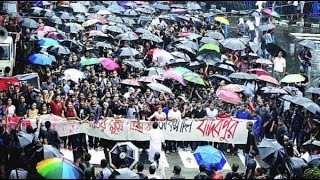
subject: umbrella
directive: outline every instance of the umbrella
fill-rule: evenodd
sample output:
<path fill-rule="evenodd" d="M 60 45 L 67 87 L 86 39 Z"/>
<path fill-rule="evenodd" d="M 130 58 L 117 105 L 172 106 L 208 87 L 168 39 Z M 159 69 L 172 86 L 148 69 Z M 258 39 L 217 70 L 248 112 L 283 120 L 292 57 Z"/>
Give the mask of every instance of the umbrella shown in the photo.
<path fill-rule="evenodd" d="M 78 24 L 74 23 L 67 23 L 62 27 L 64 28 L 62 28 L 64 32 L 74 33 L 78 33 L 80 30 L 80 26 L 79 28 Z"/>
<path fill-rule="evenodd" d="M 320 88 L 316 87 L 311 87 L 305 92 L 308 93 L 315 94 L 319 94 L 320 96 Z"/>
<path fill-rule="evenodd" d="M 253 62 L 260 64 L 271 65 L 274 63 L 272 62 L 268 59 L 260 58 L 257 59 Z"/>
<path fill-rule="evenodd" d="M 21 148 L 23 148 L 31 144 L 32 144 L 34 137 L 32 134 L 28 134 L 21 131 L 17 133 L 18 140 Z"/>
<path fill-rule="evenodd" d="M 165 4 L 155 3 L 154 6 L 156 9 L 163 10 L 170 10 L 170 9 L 169 5 Z"/>
<path fill-rule="evenodd" d="M 160 43 L 164 41 L 158 36 L 154 34 L 150 33 L 144 33 L 143 35 L 142 33 L 141 39 L 143 39 L 153 41 L 159 43 Z"/>
<path fill-rule="evenodd" d="M 177 67 L 173 69 L 174 72 L 175 70 L 175 72 L 180 74 L 181 76 L 185 73 L 189 72 L 193 72 L 188 69 L 183 67 Z"/>
<path fill-rule="evenodd" d="M 133 32 L 127 32 L 116 36 L 115 38 L 117 39 L 129 41 L 137 40 L 139 37 Z"/>
<path fill-rule="evenodd" d="M 200 38 L 202 38 L 202 35 L 198 34 L 192 34 L 186 37 L 191 40 L 192 40 Z"/>
<path fill-rule="evenodd" d="M 99 64 L 100 63 L 98 58 L 88 58 L 81 61 L 81 66 L 85 66 Z"/>
<path fill-rule="evenodd" d="M 231 82 L 231 79 L 225 76 L 218 74 L 214 74 L 216 75 L 210 76 L 213 77 L 218 78 L 226 81 Z"/>
<path fill-rule="evenodd" d="M 302 171 L 302 168 L 307 167 L 307 163 L 301 158 L 297 157 L 290 157 L 290 158 L 285 160 L 285 164 L 290 174 L 300 172 L 298 171 Z"/>
<path fill-rule="evenodd" d="M 177 49 L 181 49 L 191 53 L 194 54 L 196 54 L 194 50 L 191 48 L 183 44 L 180 44 L 176 45 Z"/>
<path fill-rule="evenodd" d="M 175 16 L 178 18 L 186 21 L 190 21 L 190 17 L 182 15 L 177 15 L 179 16 Z"/>
<path fill-rule="evenodd" d="M 226 48 L 233 50 L 242 50 L 246 48 L 245 44 L 240 40 L 235 38 L 227 38 L 229 39 L 225 39 L 222 43 L 222 45 Z"/>
<path fill-rule="evenodd" d="M 270 73 L 265 70 L 257 68 L 253 68 L 255 69 L 251 69 L 247 71 L 255 74 L 259 76 L 264 75 L 270 75 L 268 74 Z"/>
<path fill-rule="evenodd" d="M 126 17 L 122 18 L 125 24 L 130 25 L 128 26 L 132 26 L 136 24 L 136 21 L 134 19 Z"/>
<path fill-rule="evenodd" d="M 105 6 L 101 5 L 96 5 L 94 6 L 93 6 L 89 8 L 89 12 L 94 13 L 96 13 L 100 10 L 106 10 L 107 8 Z"/>
<path fill-rule="evenodd" d="M 311 155 L 307 161 L 308 165 L 310 165 L 312 167 L 319 167 L 320 165 L 320 155 Z"/>
<path fill-rule="evenodd" d="M 206 32 L 205 35 L 206 36 L 212 38 L 216 40 L 224 40 L 225 38 L 223 34 L 218 31 L 214 31 L 210 30 Z"/>
<path fill-rule="evenodd" d="M 274 84 L 279 85 L 279 82 L 274 78 L 270 76 L 266 75 L 260 75 L 262 76 L 258 76 L 257 80 L 263 81 Z"/>
<path fill-rule="evenodd" d="M 270 15 L 275 17 L 280 18 L 280 16 L 276 11 L 269 9 L 264 9 L 263 12 Z"/>
<path fill-rule="evenodd" d="M 82 72 L 76 69 L 70 68 L 72 69 L 68 69 L 64 71 L 64 79 L 69 80 L 71 80 L 76 83 L 79 83 L 79 80 L 86 78 L 85 74 Z"/>
<path fill-rule="evenodd" d="M 191 61 L 191 57 L 190 59 L 189 55 L 186 54 L 178 51 L 173 51 L 175 52 L 171 52 L 171 56 L 172 55 L 175 57 L 187 60 L 187 61 Z"/>
<path fill-rule="evenodd" d="M 30 56 L 29 57 L 29 62 L 33 64 L 46 65 L 51 65 L 53 61 L 53 58 L 50 56 L 45 54 L 37 53 L 39 54 L 34 54 Z"/>
<path fill-rule="evenodd" d="M 169 6 L 172 8 L 179 8 L 183 9 L 186 8 L 184 4 L 173 4 Z"/>
<path fill-rule="evenodd" d="M 138 11 L 142 13 L 149 14 L 151 14 L 155 11 L 145 8 L 140 7 L 135 10 Z"/>
<path fill-rule="evenodd" d="M 200 42 L 208 44 L 214 44 L 219 45 L 219 42 L 216 40 L 212 38 L 208 37 L 202 37 L 200 41 Z"/>
<path fill-rule="evenodd" d="M 107 70 L 108 70 L 112 71 L 120 68 L 120 66 L 113 60 L 109 58 L 99 58 L 99 60 L 103 67 Z"/>
<path fill-rule="evenodd" d="M 76 15 L 75 18 L 76 22 L 81 23 L 85 22 L 87 18 L 84 16 L 80 14 Z"/>
<path fill-rule="evenodd" d="M 199 75 L 193 72 L 187 72 L 183 74 L 182 73 L 183 78 L 188 81 L 191 82 L 201 85 L 205 86 L 205 82 L 203 78 Z"/>
<path fill-rule="evenodd" d="M 230 76 L 229 74 L 229 78 L 240 79 L 248 80 L 252 80 L 257 79 L 255 78 L 257 77 L 252 74 L 250 74 L 242 72 L 238 72 L 234 73 L 233 72 Z"/>
<path fill-rule="evenodd" d="M 280 160 L 281 160 L 286 157 L 286 155 L 283 146 L 282 146 L 274 139 L 268 139 L 264 138 L 260 143 L 258 146 L 260 158 L 269 164 L 273 164 Z"/>
<path fill-rule="evenodd" d="M 118 168 L 122 165 L 124 165 L 129 168 L 131 169 L 136 165 L 139 160 L 139 150 L 135 145 L 130 142 L 121 142 L 123 143 L 118 143 L 113 147 L 109 153 L 109 157 L 110 161 L 111 164 Z"/>
<path fill-rule="evenodd" d="M 217 90 L 216 94 L 218 98 L 225 102 L 232 104 L 236 104 L 240 102 L 241 102 L 241 100 L 239 96 L 234 92 L 223 90 L 219 90 L 221 89 Z"/>
<path fill-rule="evenodd" d="M 273 24 L 263 24 L 261 25 L 257 28 L 261 31 L 267 31 L 275 28 L 276 26 Z"/>
<path fill-rule="evenodd" d="M 203 164 L 205 165 L 207 170 L 210 171 L 211 169 L 211 165 L 214 164 L 215 164 L 218 170 L 222 170 L 225 164 L 226 164 L 226 160 L 222 152 L 219 150 L 209 145 L 205 145 L 207 146 L 201 146 L 197 147 L 196 152 L 195 150 L 194 156 L 198 164 L 198 165 Z"/>
<path fill-rule="evenodd" d="M 225 64 L 220 64 L 218 67 L 218 68 L 233 72 L 235 72 L 235 70 L 232 66 Z"/>
<path fill-rule="evenodd" d="M 197 53 L 199 54 L 196 58 L 197 60 L 205 62 L 220 62 L 221 56 L 221 54 L 216 51 L 209 50 L 209 51 L 207 50 L 205 50 Z"/>
<path fill-rule="evenodd" d="M 20 22 L 21 26 L 28 28 L 30 28 L 34 29 L 39 27 L 41 25 L 34 20 L 29 18 L 22 18 L 24 19 Z"/>
<path fill-rule="evenodd" d="M 82 24 L 83 27 L 86 27 L 94 25 L 100 22 L 99 20 L 95 19 L 92 19 L 88 20 L 83 23 Z"/>
<path fill-rule="evenodd" d="M 146 85 L 151 89 L 155 91 L 166 93 L 172 94 L 172 92 L 170 88 L 162 84 L 156 82 L 152 82 L 154 83 L 150 83 Z"/>
<path fill-rule="evenodd" d="M 124 33 L 125 32 L 122 27 L 118 26 L 108 26 L 106 29 L 109 31 L 119 33 Z"/>
<path fill-rule="evenodd" d="M 176 73 L 176 72 L 172 70 L 169 70 L 163 73 L 163 77 L 167 78 L 168 79 L 172 79 L 177 81 L 184 86 L 186 86 L 186 83 L 182 76 L 178 73 Z"/>
<path fill-rule="evenodd" d="M 153 54 L 153 58 L 157 60 L 157 62 L 161 65 L 165 65 L 172 60 L 176 59 L 168 52 L 162 49 L 157 49 L 155 50 L 154 50 Z"/>
<path fill-rule="evenodd" d="M 59 45 L 55 45 L 57 46 L 52 46 L 48 48 L 48 52 L 49 51 L 56 54 L 61 55 L 67 55 L 71 53 L 71 51 L 66 47 Z"/>
<path fill-rule="evenodd" d="M 303 147 L 310 150 L 314 150 L 320 148 L 320 141 L 316 140 L 309 140 L 307 141 L 302 144 Z"/>
<path fill-rule="evenodd" d="M 123 23 L 123 21 L 120 17 L 116 16 L 110 16 L 106 19 L 109 21 L 117 23 Z"/>
<path fill-rule="evenodd" d="M 285 100 L 301 106 L 302 106 L 314 114 L 317 114 L 315 113 L 320 112 L 320 107 L 315 103 L 311 100 L 307 98 L 303 97 L 293 96 L 285 95 L 280 98 Z"/>
<path fill-rule="evenodd" d="M 254 53 L 256 53 L 260 50 L 262 49 L 258 46 L 259 45 L 253 42 L 249 42 L 249 45 L 251 49 Z"/>
<path fill-rule="evenodd" d="M 41 153 L 43 154 L 43 158 L 45 159 L 57 157 L 58 158 L 62 158 L 63 156 L 63 154 L 57 149 L 51 145 L 46 145 L 46 144 L 44 145 L 38 149 L 37 148 L 36 152 Z"/>
<path fill-rule="evenodd" d="M 73 10 L 74 13 L 87 13 L 88 11 L 88 10 L 83 4 L 79 3 L 70 3 L 70 5 L 69 5 Z"/>
<path fill-rule="evenodd" d="M 132 9 L 127 9 L 123 14 L 123 15 L 130 16 L 137 16 L 140 14 L 138 12 Z"/>
<path fill-rule="evenodd" d="M 141 69 L 145 68 L 145 66 L 143 62 L 139 61 L 124 61 L 121 63 L 128 65 L 129 65 L 135 68 L 141 68 Z"/>
<path fill-rule="evenodd" d="M 101 31 L 95 30 L 91 30 L 89 33 L 89 37 L 98 36 L 104 37 L 108 37 L 109 36 Z"/>
<path fill-rule="evenodd" d="M 38 173 L 43 177 L 47 179 L 81 179 L 83 175 L 83 171 L 69 160 L 64 158 L 48 158 L 38 163 L 36 167 Z"/>
<path fill-rule="evenodd" d="M 236 84 L 227 84 L 229 85 L 225 85 L 220 88 L 222 90 L 230 91 L 235 92 L 242 92 L 244 89 L 242 85 Z"/>
<path fill-rule="evenodd" d="M 131 86 L 136 86 L 140 87 L 141 86 L 139 82 L 137 80 L 133 79 L 127 79 L 123 80 L 119 83 Z"/>
<path fill-rule="evenodd" d="M 276 87 L 265 87 L 261 89 L 261 90 L 265 91 L 262 93 L 269 94 L 287 94 L 289 93 L 284 90 Z"/>
<path fill-rule="evenodd" d="M 106 9 L 101 9 L 103 10 L 99 10 L 96 14 L 101 15 L 111 15 L 112 13 Z"/>
<path fill-rule="evenodd" d="M 198 3 L 194 2 L 188 2 L 186 6 L 189 11 L 192 10 L 201 10 L 202 9 Z"/>
<path fill-rule="evenodd" d="M 140 179 L 139 175 L 136 173 L 135 173 L 128 168 L 123 168 L 121 169 L 117 169 L 113 171 L 112 176 L 114 176 L 114 179 Z"/>
<path fill-rule="evenodd" d="M 140 27 L 136 29 L 135 32 L 138 33 L 145 34 L 150 33 L 152 33 L 148 30 Z"/>
<path fill-rule="evenodd" d="M 97 20 L 100 22 L 98 23 L 105 24 L 108 22 L 103 16 L 101 16 L 96 14 L 92 14 L 88 16 L 88 19 L 93 20 Z"/>
<path fill-rule="evenodd" d="M 101 42 L 97 42 L 96 45 L 96 47 L 100 47 L 110 49 L 112 49 L 112 45 L 108 43 Z"/>
<path fill-rule="evenodd" d="M 63 46 L 70 48 L 68 49 L 79 48 L 80 46 L 80 45 L 77 41 L 73 40 L 64 40 L 59 43 Z"/>
<path fill-rule="evenodd" d="M 58 13 L 60 14 L 60 18 L 63 20 L 71 20 L 75 19 L 75 17 L 67 12 L 61 12 L 63 13 Z"/>
<path fill-rule="evenodd" d="M 195 34 L 195 32 L 183 32 L 181 33 L 180 34 L 179 32 L 178 37 L 182 37 L 189 36 Z"/>
<path fill-rule="evenodd" d="M 48 21 L 55 24 L 62 25 L 63 23 L 61 19 L 62 18 L 56 17 L 58 16 L 53 16 L 49 19 L 48 20 Z"/>
<path fill-rule="evenodd" d="M 287 55 L 287 54 L 282 48 L 275 44 L 271 43 L 270 43 L 266 45 L 266 48 L 269 53 L 274 57 L 278 56 L 279 51 L 282 51 L 283 53 L 283 55 L 284 59 Z"/>
<path fill-rule="evenodd" d="M 32 14 L 39 15 L 40 15 L 41 11 L 45 10 L 44 9 L 39 7 L 31 7 L 31 10 Z"/>
<path fill-rule="evenodd" d="M 135 56 L 139 54 L 141 54 L 136 50 L 135 49 L 128 47 L 130 48 L 121 48 L 121 52 L 119 56 L 121 57 L 126 56 Z"/>
<path fill-rule="evenodd" d="M 222 17 L 218 17 L 220 16 L 216 17 L 215 16 L 214 20 L 222 23 L 223 24 L 229 25 L 229 22 L 226 18 Z"/>
<path fill-rule="evenodd" d="M 148 82 L 146 83 L 158 82 L 156 80 L 158 79 L 156 77 L 158 76 L 142 76 L 137 80 L 140 82 Z"/>
<path fill-rule="evenodd" d="M 299 42 L 299 44 L 305 47 L 312 49 L 316 49 L 316 43 L 315 45 L 314 41 L 310 40 L 303 40 Z"/>
<path fill-rule="evenodd" d="M 56 40 L 62 40 L 67 38 L 68 37 L 63 34 L 56 32 L 51 32 L 46 35 L 45 36 L 46 38 L 50 38 Z"/>
<path fill-rule="evenodd" d="M 305 80 L 305 77 L 301 76 L 303 75 L 297 74 L 288 74 L 290 75 L 286 75 L 283 79 L 280 80 L 281 83 L 292 83 L 301 82 Z"/>
<path fill-rule="evenodd" d="M 208 50 L 212 51 L 216 51 L 216 52 L 220 53 L 220 49 L 218 45 L 214 44 L 205 44 L 198 50 L 201 51 Z"/>
<path fill-rule="evenodd" d="M 162 68 L 156 67 L 152 67 L 145 70 L 148 72 L 148 76 L 157 76 L 161 75 L 166 71 Z"/>
<path fill-rule="evenodd" d="M 261 13 L 256 10 L 254 10 L 248 14 L 252 15 L 250 16 L 256 17 L 260 17 L 261 15 Z"/>

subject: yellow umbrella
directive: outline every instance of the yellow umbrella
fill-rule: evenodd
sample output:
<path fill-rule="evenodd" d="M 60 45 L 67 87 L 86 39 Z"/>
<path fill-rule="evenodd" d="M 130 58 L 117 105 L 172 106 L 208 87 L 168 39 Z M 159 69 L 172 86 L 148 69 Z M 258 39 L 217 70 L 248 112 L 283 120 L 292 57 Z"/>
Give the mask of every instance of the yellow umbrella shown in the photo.
<path fill-rule="evenodd" d="M 229 21 L 227 19 L 223 17 L 215 17 L 215 19 L 213 20 L 220 22 L 224 24 L 229 25 Z"/>

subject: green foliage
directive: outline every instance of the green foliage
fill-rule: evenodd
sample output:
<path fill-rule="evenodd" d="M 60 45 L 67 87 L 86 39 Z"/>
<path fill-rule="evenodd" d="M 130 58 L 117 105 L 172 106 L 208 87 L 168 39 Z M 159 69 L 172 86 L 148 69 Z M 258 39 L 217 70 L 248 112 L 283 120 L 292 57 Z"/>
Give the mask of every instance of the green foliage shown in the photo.
<path fill-rule="evenodd" d="M 309 168 L 304 171 L 304 178 L 309 179 L 320 179 L 320 168 L 316 167 L 312 168 Z"/>

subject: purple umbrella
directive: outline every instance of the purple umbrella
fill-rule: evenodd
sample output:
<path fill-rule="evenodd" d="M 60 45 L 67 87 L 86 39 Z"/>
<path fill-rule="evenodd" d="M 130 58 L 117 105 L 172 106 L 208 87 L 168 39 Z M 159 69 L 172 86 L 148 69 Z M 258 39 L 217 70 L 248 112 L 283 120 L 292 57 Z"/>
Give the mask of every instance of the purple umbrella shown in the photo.
<path fill-rule="evenodd" d="M 170 70 L 166 71 L 166 72 L 162 74 L 162 76 L 168 79 L 172 79 L 177 81 L 184 86 L 186 86 L 186 82 L 181 75 L 177 73 L 172 70 Z"/>

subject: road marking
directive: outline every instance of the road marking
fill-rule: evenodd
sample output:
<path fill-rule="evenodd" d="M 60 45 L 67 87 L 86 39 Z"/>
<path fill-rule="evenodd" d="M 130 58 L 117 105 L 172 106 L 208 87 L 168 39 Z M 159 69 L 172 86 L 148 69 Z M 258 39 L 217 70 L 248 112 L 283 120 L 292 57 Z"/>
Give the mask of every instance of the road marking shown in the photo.
<path fill-rule="evenodd" d="M 73 152 L 67 149 L 60 149 L 60 151 L 64 156 L 63 157 L 72 161 L 74 161 Z"/>
<path fill-rule="evenodd" d="M 104 159 L 105 159 L 105 155 L 104 151 L 100 150 L 102 151 L 95 151 L 93 148 L 92 150 L 88 150 L 89 154 L 91 154 L 91 158 L 90 162 L 91 164 L 95 164 L 99 165 L 101 164 L 101 160 Z"/>
<path fill-rule="evenodd" d="M 164 151 L 161 151 L 160 159 L 163 159 L 161 160 L 163 163 L 164 167 L 170 167 L 170 166 L 167 160 L 166 155 Z"/>

